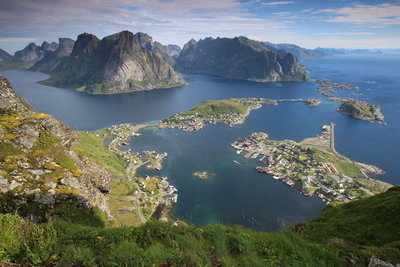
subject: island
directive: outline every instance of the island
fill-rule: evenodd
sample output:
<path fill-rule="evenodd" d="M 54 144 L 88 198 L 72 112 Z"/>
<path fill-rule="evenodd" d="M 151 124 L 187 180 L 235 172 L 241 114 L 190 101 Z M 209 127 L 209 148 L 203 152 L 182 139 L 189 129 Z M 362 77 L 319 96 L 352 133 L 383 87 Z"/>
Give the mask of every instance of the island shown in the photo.
<path fill-rule="evenodd" d="M 232 143 L 232 147 L 237 150 L 238 155 L 243 151 L 247 152 L 243 157 L 255 159 L 260 157 L 259 161 L 265 162 L 265 165 L 257 167 L 257 171 L 271 175 L 273 179 L 280 180 L 288 185 L 297 189 L 305 196 L 310 196 L 315 195 L 328 203 L 333 201 L 346 202 L 354 199 L 358 199 L 386 191 L 391 185 L 385 182 L 371 178 L 371 175 L 382 174 L 384 171 L 375 166 L 365 164 L 354 161 L 340 154 L 335 150 L 334 143 L 334 124 L 323 125 L 323 132 L 316 137 L 312 138 L 307 138 L 299 143 L 291 140 L 276 141 L 269 139 L 268 134 L 261 132 L 257 132 L 244 139 L 238 139 Z"/>
<path fill-rule="evenodd" d="M 330 81 L 327 79 L 320 79 L 316 81 L 319 87 L 317 89 L 320 93 L 326 96 L 330 96 L 337 92 L 333 89 L 335 88 L 339 89 L 354 90 L 358 90 L 359 88 L 358 86 L 350 85 L 351 84 L 339 83 Z"/>
<path fill-rule="evenodd" d="M 278 99 L 278 100 L 266 98 L 236 98 L 220 100 L 209 100 L 202 103 L 189 110 L 174 115 L 156 123 L 159 128 L 177 128 L 188 132 L 200 130 L 208 123 L 212 124 L 221 123 L 231 126 L 244 123 L 245 119 L 249 116 L 251 111 L 260 108 L 263 104 L 276 105 L 283 102 L 302 102 L 312 107 L 320 105 L 323 101 L 337 102 L 342 103 L 338 111 L 344 114 L 349 115 L 357 119 L 365 120 L 385 124 L 384 117 L 381 112 L 381 107 L 378 105 L 371 104 L 350 98 L 345 98 L 331 97 L 327 99 L 321 98 Z"/>
<path fill-rule="evenodd" d="M 193 176 L 198 177 L 198 178 L 203 180 L 207 180 L 215 176 L 217 174 L 206 171 L 194 171 L 196 172 L 192 173 Z"/>
<path fill-rule="evenodd" d="M 159 128 L 178 128 L 189 132 L 202 129 L 206 123 L 223 123 L 231 126 L 243 123 L 252 110 L 260 108 L 264 104 L 278 105 L 276 100 L 264 98 L 231 98 L 233 99 L 219 100 L 208 100 L 198 105 L 191 110 L 179 113 L 163 120 L 157 124 Z"/>
<path fill-rule="evenodd" d="M 381 107 L 378 105 L 371 104 L 361 101 L 349 98 L 347 99 L 338 99 L 341 104 L 338 110 L 342 113 L 348 115 L 357 119 L 365 120 L 375 122 L 382 124 L 386 124 L 384 121 L 384 117 L 381 111 Z M 331 101 L 336 101 L 336 99 L 332 97 Z"/>

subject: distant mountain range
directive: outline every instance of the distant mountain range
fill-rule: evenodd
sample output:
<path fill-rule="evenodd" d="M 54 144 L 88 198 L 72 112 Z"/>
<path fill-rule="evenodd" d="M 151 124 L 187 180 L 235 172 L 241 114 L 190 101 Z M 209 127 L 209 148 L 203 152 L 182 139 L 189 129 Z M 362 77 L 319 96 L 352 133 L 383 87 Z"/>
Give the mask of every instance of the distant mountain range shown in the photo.
<path fill-rule="evenodd" d="M 284 50 L 293 54 L 301 60 L 316 59 L 320 59 L 326 57 L 338 55 L 367 55 L 388 53 L 389 54 L 400 54 L 400 49 L 351 49 L 321 48 L 319 47 L 315 49 L 306 49 L 294 44 L 287 44 L 285 43 L 275 44 L 268 42 L 263 42 L 267 47 L 271 49 Z"/>
<path fill-rule="evenodd" d="M 43 42 L 41 46 L 37 46 L 34 42 L 27 45 L 24 49 L 15 52 L 14 56 L 10 55 L 5 50 L 0 49 L 0 70 L 12 69 L 21 68 L 28 68 L 44 56 L 46 53 L 54 51 L 58 48 L 58 44 L 54 42 L 53 43 Z"/>
<path fill-rule="evenodd" d="M 263 82 L 270 81 L 303 81 L 307 79 L 305 70 L 294 55 L 283 50 L 270 49 L 262 43 L 244 37 L 228 38 L 216 38 L 216 39 L 209 37 L 197 42 L 193 39 L 188 42 L 184 47 L 176 61 L 175 68 L 181 72 L 196 73 L 208 73 L 225 77 L 250 80 Z"/>
<path fill-rule="evenodd" d="M 362 55 L 388 53 L 400 53 L 400 49 L 346 49 L 324 48 L 308 49 L 292 44 L 275 44 L 268 42 L 258 42 L 245 37 L 227 38 L 207 38 L 196 41 L 192 39 L 182 49 L 176 45 L 165 45 L 153 40 L 151 36 L 141 32 L 134 34 L 128 31 L 124 31 L 106 37 L 101 40 L 94 35 L 86 33 L 79 35 L 76 41 L 66 38 L 59 38 L 59 43 L 54 42 L 50 43 L 44 41 L 39 47 L 34 43 L 30 43 L 23 49 L 16 52 L 13 56 L 0 49 L 0 70 L 28 68 L 49 74 L 51 79 L 40 82 L 47 85 L 72 88 L 91 93 L 102 94 L 110 94 L 172 87 L 184 85 L 186 81 L 176 72 L 191 73 L 207 73 L 224 77 L 257 81 L 261 82 L 280 81 L 302 81 L 307 80 L 305 68 L 299 62 L 303 60 L 316 59 L 338 55 Z"/>

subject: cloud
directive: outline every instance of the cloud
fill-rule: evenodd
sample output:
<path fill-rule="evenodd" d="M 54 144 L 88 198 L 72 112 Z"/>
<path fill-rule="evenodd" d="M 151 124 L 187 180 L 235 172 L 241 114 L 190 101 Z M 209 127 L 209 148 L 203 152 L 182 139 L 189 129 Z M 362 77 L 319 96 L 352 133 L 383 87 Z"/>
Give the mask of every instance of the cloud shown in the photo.
<path fill-rule="evenodd" d="M 123 30 L 129 30 L 133 32 L 142 31 L 154 36 L 156 40 L 166 43 L 174 42 L 182 45 L 192 37 L 197 38 L 208 36 L 216 36 L 259 35 L 285 29 L 288 21 L 274 21 L 270 18 L 262 18 L 249 12 L 247 4 L 237 0 L 206 0 L 198 1 L 176 0 L 116 0 L 112 1 L 106 0 L 34 0 L 0 0 L 0 36 L 9 38 L 20 37 L 51 40 L 55 40 L 60 36 L 74 38 L 80 33 L 89 32 L 101 37 Z"/>
<path fill-rule="evenodd" d="M 337 23 L 369 24 L 395 25 L 400 24 L 400 5 L 391 3 L 384 3 L 377 5 L 367 5 L 357 4 L 336 9 L 324 9 L 313 12 L 313 14 L 324 14 L 329 17 L 322 19 L 323 21 Z"/>
<path fill-rule="evenodd" d="M 259 4 L 262 6 L 271 6 L 286 5 L 296 3 L 293 1 L 277 1 L 273 2 L 263 2 Z"/>

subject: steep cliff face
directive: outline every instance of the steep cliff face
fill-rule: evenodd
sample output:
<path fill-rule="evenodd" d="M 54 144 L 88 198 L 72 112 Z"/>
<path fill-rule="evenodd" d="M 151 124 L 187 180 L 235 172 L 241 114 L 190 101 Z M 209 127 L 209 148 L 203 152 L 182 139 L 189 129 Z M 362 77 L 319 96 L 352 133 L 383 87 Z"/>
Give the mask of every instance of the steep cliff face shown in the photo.
<path fill-rule="evenodd" d="M 86 33 L 79 35 L 72 52 L 70 56 L 63 59 L 60 63 L 51 73 L 51 78 L 43 83 L 56 86 L 60 86 L 76 88 L 91 93 L 103 93 L 108 94 L 128 92 L 158 88 L 165 88 L 183 85 L 185 83 L 181 76 L 163 59 L 164 55 L 163 46 L 157 43 L 152 41 L 151 37 L 146 34 L 141 33 L 133 34 L 127 31 L 125 31 L 106 37 L 100 40 L 94 35 Z"/>
<path fill-rule="evenodd" d="M 100 209 L 110 217 L 110 212 L 106 197 L 103 192 L 109 192 L 111 176 L 107 170 L 102 166 L 80 157 L 72 148 L 78 134 L 64 123 L 46 114 L 38 113 L 21 97 L 14 92 L 10 84 L 4 77 L 0 75 L 0 208 L 0 212 L 12 212 L 16 211 L 23 216 L 34 221 L 45 221 L 50 216 L 59 216 L 60 208 L 66 205 L 93 207 Z"/>
<path fill-rule="evenodd" d="M 39 71 L 43 72 L 48 73 L 54 70 L 58 65 L 61 62 L 62 58 L 70 55 L 74 46 L 75 41 L 71 39 L 65 38 L 59 38 L 59 44 L 58 44 L 56 49 L 54 50 L 48 50 L 41 59 L 34 64 L 31 68 L 31 70 Z M 55 45 L 53 45 L 52 48 L 55 48 Z"/>
<path fill-rule="evenodd" d="M 41 57 L 41 52 L 40 47 L 39 47 L 34 43 L 30 43 L 23 49 L 16 52 L 15 53 L 14 55 L 15 59 L 25 62 L 30 62 L 36 60 Z"/>
<path fill-rule="evenodd" d="M 183 72 L 197 72 L 208 73 L 226 77 L 250 80 L 259 81 L 302 81 L 307 79 L 304 68 L 295 56 L 282 50 L 270 50 L 263 44 L 249 39 L 245 37 L 237 37 L 232 39 L 228 38 L 208 38 L 199 41 L 191 40 L 186 44 L 176 61 L 175 68 Z"/>
<path fill-rule="evenodd" d="M 180 46 L 172 44 L 168 44 L 170 45 L 167 45 L 168 54 L 172 57 L 178 57 L 181 51 L 182 50 Z"/>

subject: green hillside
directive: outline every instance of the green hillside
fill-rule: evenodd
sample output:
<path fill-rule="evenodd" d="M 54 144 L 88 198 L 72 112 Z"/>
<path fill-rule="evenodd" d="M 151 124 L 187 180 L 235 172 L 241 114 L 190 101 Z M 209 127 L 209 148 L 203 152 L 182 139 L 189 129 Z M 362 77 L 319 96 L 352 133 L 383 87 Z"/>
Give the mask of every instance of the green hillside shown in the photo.
<path fill-rule="evenodd" d="M 246 111 L 246 109 L 244 105 L 233 100 L 228 99 L 226 100 L 209 100 L 202 103 L 198 105 L 192 109 L 188 111 L 180 113 L 182 115 L 188 115 L 197 113 L 197 114 L 206 116 L 208 115 L 212 115 L 232 113 L 244 114 Z"/>
<path fill-rule="evenodd" d="M 395 263 L 400 263 L 400 186 L 396 186 L 381 194 L 356 201 L 349 202 L 344 204 L 329 205 L 318 218 L 307 222 L 296 225 L 293 228 L 305 238 L 324 245 L 339 252 L 341 256 L 346 258 L 353 257 L 353 261 L 367 263 L 371 256 L 374 255 L 379 258 Z"/>

